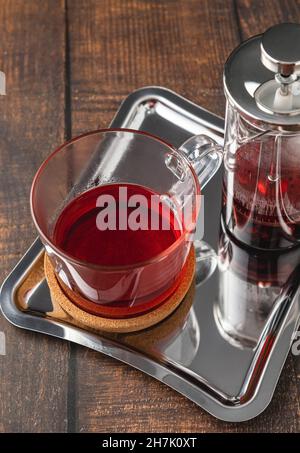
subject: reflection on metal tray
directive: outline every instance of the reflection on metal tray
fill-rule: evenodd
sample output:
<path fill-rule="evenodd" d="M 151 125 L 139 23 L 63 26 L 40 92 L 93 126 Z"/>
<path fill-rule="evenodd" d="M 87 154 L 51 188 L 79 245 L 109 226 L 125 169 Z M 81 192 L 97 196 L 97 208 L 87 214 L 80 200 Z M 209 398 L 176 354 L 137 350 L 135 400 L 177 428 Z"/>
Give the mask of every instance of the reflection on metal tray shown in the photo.
<path fill-rule="evenodd" d="M 242 421 L 255 417 L 266 408 L 270 401 L 298 325 L 299 315 L 298 288 L 299 276 L 298 251 L 278 256 L 253 253 L 241 248 L 220 227 L 221 183 L 222 176 L 220 170 L 205 189 L 205 242 L 196 240 L 197 263 L 196 286 L 188 295 L 191 299 L 161 324 L 135 334 L 111 335 L 90 333 L 51 315 L 52 306 L 41 264 L 43 249 L 39 239 L 34 243 L 4 283 L 1 292 L 1 306 L 3 313 L 10 322 L 20 327 L 44 333 L 75 342 L 94 349 L 127 363 L 152 376 L 175 389 L 218 418 L 230 421 Z M 222 144 L 223 120 L 193 104 L 169 90 L 158 87 L 147 87 L 134 92 L 125 99 L 113 121 L 112 126 L 139 129 L 150 132 L 177 146 L 193 134 L 206 133 Z"/>

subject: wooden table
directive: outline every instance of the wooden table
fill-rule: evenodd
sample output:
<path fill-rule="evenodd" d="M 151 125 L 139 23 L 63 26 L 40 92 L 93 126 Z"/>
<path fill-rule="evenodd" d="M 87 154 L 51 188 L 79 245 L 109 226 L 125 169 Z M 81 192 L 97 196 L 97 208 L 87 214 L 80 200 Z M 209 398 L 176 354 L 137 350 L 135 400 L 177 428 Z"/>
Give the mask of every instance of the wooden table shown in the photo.
<path fill-rule="evenodd" d="M 290 0 L 203 0 L 144 0 L 0 0 L 0 68 L 7 74 L 7 96 L 0 99 L 0 224 L 1 281 L 6 276 L 31 243 L 36 235 L 29 212 L 29 190 L 35 170 L 52 149 L 71 136 L 109 124 L 122 99 L 135 89 L 147 85 L 160 85 L 168 87 L 217 114 L 224 115 L 224 101 L 222 82 L 222 68 L 227 55 L 241 40 L 263 31 L 269 26 L 280 21 L 300 21 L 300 1 Z M 215 419 L 185 398 L 158 382 L 127 366 L 94 351 L 55 339 L 15 328 L 1 316 L 0 329 L 6 336 L 6 355 L 0 355 L 0 432 L 187 432 L 248 432 L 252 431 L 295 432 L 300 430 L 300 359 L 289 356 L 273 400 L 268 409 L 256 419 L 240 424 L 225 423 Z"/>

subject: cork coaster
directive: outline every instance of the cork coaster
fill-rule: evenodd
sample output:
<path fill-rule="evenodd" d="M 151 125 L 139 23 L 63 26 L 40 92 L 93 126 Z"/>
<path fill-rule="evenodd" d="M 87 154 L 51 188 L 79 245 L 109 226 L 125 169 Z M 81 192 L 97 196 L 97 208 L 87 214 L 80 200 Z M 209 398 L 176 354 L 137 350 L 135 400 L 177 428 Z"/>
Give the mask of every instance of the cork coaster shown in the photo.
<path fill-rule="evenodd" d="M 195 252 L 193 247 L 192 247 L 182 272 L 181 283 L 174 293 L 161 305 L 157 308 L 145 314 L 129 318 L 117 319 L 106 318 L 86 312 L 70 301 L 61 288 L 56 277 L 53 267 L 47 254 L 45 254 L 44 266 L 46 278 L 50 289 L 51 298 L 55 311 L 59 312 L 64 311 L 66 319 L 79 326 L 87 327 L 92 330 L 117 333 L 126 333 L 139 331 L 155 325 L 167 317 L 178 307 L 185 297 L 194 279 L 195 265 Z"/>

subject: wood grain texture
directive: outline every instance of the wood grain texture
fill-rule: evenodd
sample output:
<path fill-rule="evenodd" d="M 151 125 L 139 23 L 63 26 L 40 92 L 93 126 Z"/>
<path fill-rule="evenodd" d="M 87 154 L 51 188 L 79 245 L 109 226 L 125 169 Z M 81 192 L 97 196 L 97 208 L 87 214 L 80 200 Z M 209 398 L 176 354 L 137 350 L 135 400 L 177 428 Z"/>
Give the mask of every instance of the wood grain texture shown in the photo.
<path fill-rule="evenodd" d="M 236 5 L 237 19 L 242 39 L 244 40 L 252 36 L 263 32 L 271 26 L 281 22 L 300 22 L 300 0 L 294 0 L 236 0 Z"/>
<path fill-rule="evenodd" d="M 28 196 L 32 177 L 41 160 L 66 137 L 109 124 L 122 99 L 133 90 L 148 85 L 164 85 L 222 116 L 225 103 L 222 86 L 222 67 L 229 53 L 240 41 L 281 20 L 300 21 L 299 1 L 261 0 L 65 0 L 0 0 L 0 68 L 6 72 L 8 79 L 8 97 L 0 99 L 0 252 L 1 260 L 0 279 L 4 277 L 29 245 L 35 234 L 29 215 Z M 215 419 L 185 398 L 153 379 L 121 363 L 88 349 L 17 329 L 0 317 L 0 331 L 6 332 L 7 354 L 0 357 L 0 431 L 143 432 L 300 432 L 300 412 L 299 408 L 300 376 L 299 359 L 289 357 L 272 402 L 266 411 L 256 419 L 239 424 L 224 423 Z"/>
<path fill-rule="evenodd" d="M 72 131 L 73 135 L 99 125 L 107 127 L 121 100 L 133 90 L 148 85 L 164 85 L 221 114 L 224 112 L 224 99 L 221 80 L 223 63 L 231 49 L 238 43 L 234 12 L 231 1 L 206 1 L 192 0 L 186 1 L 94 0 L 83 1 L 71 0 L 69 6 L 70 46 L 72 97 Z"/>
<path fill-rule="evenodd" d="M 0 98 L 0 251 L 1 260 L 0 279 L 2 281 L 31 243 L 36 235 L 31 219 L 29 208 L 29 192 L 32 179 L 38 166 L 51 149 L 60 143 L 64 137 L 64 18 L 64 2 L 60 0 L 38 1 L 0 0 L 0 67 L 7 75 L 7 96 Z M 14 432 L 65 431 L 67 427 L 68 344 L 44 336 L 23 331 L 12 326 L 1 315 L 0 320 L 0 331 L 5 333 L 6 341 L 6 356 L 0 355 L 0 432 Z"/>

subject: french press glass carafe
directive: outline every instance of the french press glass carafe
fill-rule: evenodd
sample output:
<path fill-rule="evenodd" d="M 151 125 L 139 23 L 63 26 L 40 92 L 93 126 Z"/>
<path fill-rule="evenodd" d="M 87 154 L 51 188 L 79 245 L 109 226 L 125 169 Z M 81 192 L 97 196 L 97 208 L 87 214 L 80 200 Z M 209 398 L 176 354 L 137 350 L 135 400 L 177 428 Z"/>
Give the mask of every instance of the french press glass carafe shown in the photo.
<path fill-rule="evenodd" d="M 247 245 L 264 249 L 279 249 L 291 247 L 300 243 L 300 62 L 300 25 L 287 23 L 277 25 L 267 30 L 264 34 L 253 37 L 240 45 L 229 57 L 225 65 L 224 84 L 227 101 L 224 162 L 225 168 L 223 192 L 223 205 L 222 218 L 226 228 L 235 238 Z"/>

